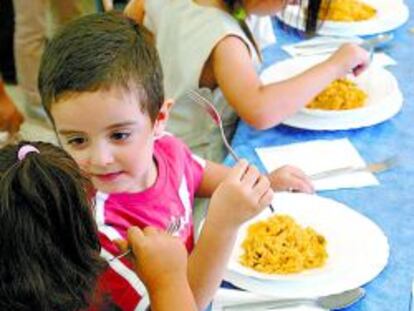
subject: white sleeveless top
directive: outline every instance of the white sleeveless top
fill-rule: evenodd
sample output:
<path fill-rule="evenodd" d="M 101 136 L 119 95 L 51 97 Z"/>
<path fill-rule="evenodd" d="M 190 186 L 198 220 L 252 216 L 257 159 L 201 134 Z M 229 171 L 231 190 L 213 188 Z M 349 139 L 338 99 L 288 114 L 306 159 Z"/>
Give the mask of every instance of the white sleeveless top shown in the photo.
<path fill-rule="evenodd" d="M 150 30 L 155 35 L 158 31 L 158 25 L 161 17 L 161 13 L 164 8 L 168 2 L 166 2 L 170 0 L 144 0 L 144 5 L 145 13 L 143 21 L 144 26 Z"/>
<path fill-rule="evenodd" d="M 170 0 L 161 13 L 156 37 L 157 47 L 160 57 L 164 73 L 165 97 L 174 99 L 175 103 L 166 129 L 184 140 L 196 154 L 206 159 L 221 162 L 227 154 L 218 127 L 214 124 L 209 115 L 187 97 L 187 91 L 194 89 L 199 90 L 199 81 L 204 66 L 217 43 L 225 37 L 231 35 L 237 36 L 245 42 L 254 58 L 257 60 L 257 56 L 253 47 L 235 19 L 227 13 L 215 8 L 200 6 L 190 0 Z M 200 92 L 212 101 L 221 116 L 227 138 L 231 140 L 238 118 L 234 111 L 226 101 L 218 87 L 214 90 L 203 88 Z M 233 78 L 237 78 L 236 71 Z"/>

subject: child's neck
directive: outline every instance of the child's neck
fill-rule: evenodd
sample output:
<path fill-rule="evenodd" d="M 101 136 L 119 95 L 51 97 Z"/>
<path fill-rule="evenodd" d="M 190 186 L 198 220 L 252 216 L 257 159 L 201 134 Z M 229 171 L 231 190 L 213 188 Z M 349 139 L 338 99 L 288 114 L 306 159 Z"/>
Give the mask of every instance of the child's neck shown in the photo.
<path fill-rule="evenodd" d="M 152 161 L 151 162 L 150 168 L 147 173 L 142 182 L 140 185 L 138 185 L 139 188 L 137 192 L 146 190 L 147 189 L 154 185 L 156 183 L 158 176 L 158 168 L 157 163 L 155 158 L 153 157 Z"/>
<path fill-rule="evenodd" d="M 134 185 L 133 189 L 128 190 L 127 192 L 134 193 L 136 193 L 144 191 L 150 188 L 156 183 L 158 176 L 158 166 L 156 160 L 153 158 L 151 162 L 150 167 L 148 170 L 136 184 Z"/>

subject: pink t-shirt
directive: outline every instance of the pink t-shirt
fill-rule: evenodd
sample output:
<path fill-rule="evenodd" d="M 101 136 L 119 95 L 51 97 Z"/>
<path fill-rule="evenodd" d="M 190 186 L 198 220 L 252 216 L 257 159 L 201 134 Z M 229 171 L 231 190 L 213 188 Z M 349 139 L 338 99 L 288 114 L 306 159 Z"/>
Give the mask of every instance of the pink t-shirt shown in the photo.
<path fill-rule="evenodd" d="M 119 251 L 112 241 L 121 238 L 125 239 L 127 230 L 131 226 L 138 226 L 142 228 L 150 225 L 160 229 L 166 229 L 173 219 L 180 218 L 181 225 L 175 235 L 181 238 L 190 253 L 194 245 L 194 237 L 192 217 L 192 211 L 195 194 L 201 182 L 204 170 L 205 162 L 192 154 L 190 150 L 183 143 L 173 136 L 167 134 L 156 140 L 154 147 L 154 157 L 157 163 L 158 173 L 157 180 L 153 186 L 139 193 L 126 193 L 108 194 L 97 192 L 96 197 L 96 216 L 102 249 L 101 254 L 104 258 L 109 259 L 119 254 Z M 101 276 L 100 283 L 103 291 L 108 293 L 112 296 L 112 300 L 123 310 L 144 310 L 149 301 L 145 288 L 132 269 L 131 264 L 124 258 L 111 261 L 108 270 Z"/>

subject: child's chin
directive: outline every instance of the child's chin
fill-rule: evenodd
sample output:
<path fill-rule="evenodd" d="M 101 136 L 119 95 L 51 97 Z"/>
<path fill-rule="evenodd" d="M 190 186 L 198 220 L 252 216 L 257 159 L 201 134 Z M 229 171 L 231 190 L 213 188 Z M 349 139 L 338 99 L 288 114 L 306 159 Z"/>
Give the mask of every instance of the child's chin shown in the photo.
<path fill-rule="evenodd" d="M 117 184 L 112 183 L 108 183 L 94 182 L 94 185 L 97 190 L 101 192 L 108 193 L 116 193 L 127 192 L 124 186 Z"/>

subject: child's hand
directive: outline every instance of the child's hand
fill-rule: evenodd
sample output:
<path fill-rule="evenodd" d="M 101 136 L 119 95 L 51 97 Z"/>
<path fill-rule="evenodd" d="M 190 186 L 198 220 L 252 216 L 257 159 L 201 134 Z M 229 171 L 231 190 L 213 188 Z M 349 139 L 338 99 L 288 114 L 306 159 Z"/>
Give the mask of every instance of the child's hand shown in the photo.
<path fill-rule="evenodd" d="M 259 171 L 254 166 L 248 165 L 247 161 L 241 160 L 234 166 L 225 180 L 221 183 L 212 196 L 207 217 L 209 221 L 214 223 L 217 228 L 222 228 L 237 229 L 242 223 L 256 215 L 267 206 L 271 203 L 273 196 L 273 192 L 271 188 L 269 179 L 265 176 L 261 175 Z"/>
<path fill-rule="evenodd" d="M 314 188 L 312 183 L 302 170 L 292 166 L 287 165 L 273 171 L 269 174 L 269 178 L 271 182 L 272 189 L 282 191 L 296 191 L 308 193 L 314 193 Z"/>
<path fill-rule="evenodd" d="M 341 46 L 327 61 L 330 62 L 338 69 L 338 74 L 337 78 L 340 78 L 351 72 L 352 72 L 356 75 L 358 75 L 365 70 L 368 65 L 370 61 L 369 53 L 361 47 L 355 44 L 348 43 Z"/>
<path fill-rule="evenodd" d="M 114 9 L 114 5 L 113 0 L 102 0 L 102 3 L 104 11 L 107 12 L 112 11 Z"/>
<path fill-rule="evenodd" d="M 187 252 L 183 243 L 177 238 L 173 237 L 167 233 L 152 227 L 147 227 L 142 231 L 136 227 L 132 227 L 128 229 L 128 242 L 131 248 L 135 258 L 135 269 L 137 274 L 147 287 L 149 291 L 154 291 L 159 290 L 164 286 L 169 287 L 172 283 L 183 279 L 187 280 Z"/>

